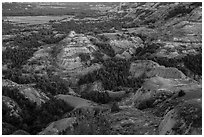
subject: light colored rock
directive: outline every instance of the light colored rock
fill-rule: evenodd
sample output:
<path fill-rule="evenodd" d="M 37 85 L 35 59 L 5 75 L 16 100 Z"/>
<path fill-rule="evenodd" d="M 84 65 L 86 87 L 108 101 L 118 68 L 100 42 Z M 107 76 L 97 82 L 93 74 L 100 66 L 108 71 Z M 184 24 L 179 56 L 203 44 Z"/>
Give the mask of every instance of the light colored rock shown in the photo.
<path fill-rule="evenodd" d="M 84 92 L 88 93 L 92 91 L 100 91 L 98 92 L 103 91 L 104 91 L 103 85 L 101 81 L 96 81 L 94 82 L 89 84 L 85 84 L 80 86 L 80 94 L 82 94 Z"/>
<path fill-rule="evenodd" d="M 148 79 L 144 82 L 142 87 L 138 90 L 134 96 L 134 105 L 139 108 L 141 109 L 148 108 L 148 107 L 156 105 L 156 104 L 161 102 L 177 93 L 182 90 L 183 91 L 187 94 L 188 92 L 191 93 L 191 90 L 199 90 L 203 87 L 202 86 L 189 80 L 183 79 L 178 80 L 172 79 L 167 79 L 160 77 L 156 76 L 158 77 L 153 77 L 149 79 Z M 197 93 L 199 92 L 194 92 Z"/>
<path fill-rule="evenodd" d="M 127 49 L 131 48 L 135 48 L 135 45 L 138 43 L 133 43 L 132 41 L 124 40 L 111 40 L 110 43 L 111 46 L 117 55 L 119 52 L 119 54 L 123 52 Z"/>
<path fill-rule="evenodd" d="M 201 99 L 192 99 L 194 100 L 189 100 L 179 104 L 179 105 L 172 110 L 167 113 L 162 121 L 159 126 L 159 134 L 162 135 L 201 135 L 202 133 L 202 103 Z"/>
<path fill-rule="evenodd" d="M 71 31 L 69 34 L 69 37 L 73 37 L 77 34 L 76 33 L 75 31 Z"/>
<path fill-rule="evenodd" d="M 136 78 L 143 76 L 146 78 L 150 78 L 155 76 L 164 77 L 162 78 L 179 79 L 183 79 L 187 77 L 181 72 L 181 71 L 176 68 L 171 67 L 167 67 L 161 66 L 157 63 L 152 61 L 146 60 L 139 60 L 132 63 L 131 62 L 130 70 L 129 70 L 131 75 Z"/>
<path fill-rule="evenodd" d="M 111 100 L 120 99 L 124 97 L 125 97 L 126 93 L 126 91 L 118 91 L 114 92 L 109 90 L 106 90 L 106 91 L 111 99 Z"/>
<path fill-rule="evenodd" d="M 122 56 L 126 59 L 130 59 L 132 57 L 129 52 L 125 51 L 122 53 Z"/>
<path fill-rule="evenodd" d="M 154 68 L 145 75 L 149 76 L 147 77 L 158 76 L 165 78 L 169 78 L 172 79 L 170 78 L 177 79 L 183 79 L 187 77 L 181 72 L 181 71 L 176 68 L 170 67 L 164 68 L 166 67 L 157 67 L 155 68 Z"/>
<path fill-rule="evenodd" d="M 61 94 L 54 96 L 58 99 L 62 100 L 70 106 L 76 109 L 76 108 L 87 107 L 85 106 L 89 107 L 96 106 L 97 104 L 93 102 L 79 97 L 75 97 L 70 95 L 64 95 Z"/>
<path fill-rule="evenodd" d="M 149 60 L 138 60 L 136 61 L 132 63 L 131 62 L 129 73 L 130 71 L 131 76 L 135 77 L 133 78 L 138 78 L 145 74 L 146 72 L 151 70 L 152 69 L 161 66 L 157 63 Z"/>
<path fill-rule="evenodd" d="M 22 95 L 30 101 L 30 102 L 35 103 L 36 103 L 37 106 L 39 106 L 43 103 L 44 103 L 50 99 L 42 92 L 31 87 L 26 86 L 24 85 L 18 84 L 9 80 L 5 79 L 7 80 L 3 79 L 2 82 L 2 86 L 9 89 L 10 90 L 17 90 L 15 91 Z"/>
<path fill-rule="evenodd" d="M 44 129 L 44 130 L 37 134 L 40 135 L 58 135 L 64 131 L 69 128 L 69 130 L 74 128 L 73 125 L 75 122 L 76 124 L 76 118 L 74 117 L 70 117 L 72 118 L 67 118 L 61 119 L 57 121 L 55 121 L 50 124 L 49 125 L 49 126 Z"/>

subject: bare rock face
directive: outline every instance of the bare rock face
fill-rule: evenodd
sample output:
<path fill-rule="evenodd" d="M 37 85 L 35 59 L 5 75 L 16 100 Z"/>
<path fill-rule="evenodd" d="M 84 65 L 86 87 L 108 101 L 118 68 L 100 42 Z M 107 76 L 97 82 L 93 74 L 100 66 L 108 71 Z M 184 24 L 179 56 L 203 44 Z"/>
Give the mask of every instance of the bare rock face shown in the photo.
<path fill-rule="evenodd" d="M 61 52 L 57 55 L 57 62 L 58 66 L 69 71 L 73 71 L 76 69 L 82 69 L 87 61 L 93 58 L 91 54 L 98 49 L 93 45 L 92 45 L 90 41 L 85 35 L 81 34 L 77 34 L 73 32 L 71 32 L 69 36 L 68 36 L 59 43 L 63 45 Z"/>
<path fill-rule="evenodd" d="M 79 90 L 80 94 L 92 92 L 90 91 L 104 91 L 103 85 L 101 81 L 95 81 L 95 82 L 87 84 L 81 85 L 80 88 L 80 92 Z"/>
<path fill-rule="evenodd" d="M 57 121 L 55 121 L 50 124 L 49 125 L 49 126 L 44 129 L 44 130 L 37 134 L 42 135 L 56 135 L 63 134 L 61 133 L 69 128 L 70 130 L 73 129 L 73 125 L 76 121 L 76 118 L 74 117 L 70 117 L 72 118 L 67 118 L 61 119 Z"/>
<path fill-rule="evenodd" d="M 135 52 L 138 47 L 143 47 L 143 40 L 141 38 L 137 37 L 132 37 L 124 39 L 124 38 L 120 38 L 123 36 L 117 38 L 115 38 L 110 40 L 110 45 L 114 51 L 116 55 L 117 58 L 128 59 L 130 59 Z M 125 37 L 125 34 L 124 36 Z"/>
<path fill-rule="evenodd" d="M 172 110 L 167 113 L 162 121 L 159 126 L 159 134 L 162 135 L 201 135 L 202 133 L 202 103 L 201 99 L 195 99 L 186 101 L 185 102 L 180 104 Z"/>
<path fill-rule="evenodd" d="M 10 93 L 6 93 L 7 92 L 9 92 L 14 95 L 19 95 L 30 101 L 30 103 L 36 103 L 37 106 L 41 106 L 41 104 L 46 102 L 46 101 L 50 99 L 45 95 L 46 94 L 42 92 L 31 87 L 29 87 L 24 85 L 18 84 L 9 80 L 5 79 L 2 80 L 2 85 L 3 89 L 7 90 L 5 92 L 5 94 L 9 94 Z"/>
<path fill-rule="evenodd" d="M 155 117 L 151 114 L 143 112 L 137 109 L 129 107 L 128 107 L 120 110 L 120 111 L 108 114 L 108 120 L 110 121 L 111 125 L 111 131 L 113 135 L 154 135 L 158 134 L 158 132 L 157 128 L 160 122 L 160 118 L 156 117 Z"/>
<path fill-rule="evenodd" d="M 75 109 L 78 108 L 86 106 L 89 107 L 96 106 L 97 104 L 89 100 L 84 99 L 79 97 L 75 97 L 70 95 L 64 95 L 60 94 L 54 97 L 58 98 L 56 99 L 60 99 L 67 103 L 67 104 Z"/>
<path fill-rule="evenodd" d="M 193 88 L 187 88 L 184 90 L 180 90 L 180 91 L 176 93 L 172 96 L 161 103 L 159 103 L 155 106 L 153 112 L 151 113 L 153 113 L 157 116 L 162 117 L 167 114 L 170 110 L 174 108 L 179 104 L 182 102 L 194 99 L 199 99 L 202 95 L 202 88 L 200 87 L 193 87 L 195 88 L 191 87 Z"/>
<path fill-rule="evenodd" d="M 114 100 L 121 99 L 127 95 L 126 91 L 117 91 L 115 92 L 107 90 L 105 91 L 107 92 L 109 97 L 110 97 L 111 100 Z"/>
<path fill-rule="evenodd" d="M 144 76 L 145 78 L 149 78 L 157 76 L 168 79 L 183 79 L 187 77 L 180 71 L 176 68 L 160 66 L 158 63 L 148 60 L 139 60 L 132 63 L 131 64 L 129 72 L 130 72 L 131 76 L 135 77 L 133 78 L 138 78 Z"/>
<path fill-rule="evenodd" d="M 131 76 L 135 77 L 133 78 L 138 78 L 146 74 L 146 72 L 154 68 L 160 67 L 159 66 L 159 64 L 155 62 L 148 60 L 138 60 L 136 61 L 132 63 L 131 62 L 129 73 L 130 71 Z"/>
<path fill-rule="evenodd" d="M 54 74 L 60 76 L 61 78 L 65 78 L 69 80 L 73 83 L 76 84 L 79 77 L 87 74 L 102 67 L 103 66 L 97 63 L 91 63 L 91 62 L 94 58 L 93 52 L 94 54 L 98 49 L 96 46 L 91 43 L 88 37 L 82 34 L 77 34 L 73 31 L 71 31 L 70 34 L 57 44 L 50 44 L 42 46 L 39 50 L 34 53 L 32 58 L 29 59 L 27 64 L 23 66 L 25 70 L 29 72 L 35 72 L 36 74 L 47 76 L 50 74 Z"/>
<path fill-rule="evenodd" d="M 163 77 L 163 78 L 178 79 L 182 79 L 187 77 L 180 71 L 176 68 L 166 67 L 168 68 L 164 67 L 161 66 L 161 67 L 154 68 L 149 72 L 147 74 L 148 77 L 157 76 Z"/>
<path fill-rule="evenodd" d="M 183 94 L 188 93 L 189 93 L 189 91 L 196 89 L 201 89 L 201 85 L 197 84 L 199 83 L 194 83 L 189 80 L 182 79 L 178 80 L 172 79 L 167 79 L 160 77 L 153 77 L 149 79 L 148 79 L 144 82 L 142 87 L 138 90 L 134 96 L 134 103 L 135 107 L 140 108 L 138 109 L 143 109 L 155 106 L 156 104 L 160 103 L 169 98 L 177 94 L 181 91 L 186 92 Z M 193 93 L 196 94 L 198 94 L 198 92 Z"/>
<path fill-rule="evenodd" d="M 127 40 L 114 40 L 110 41 L 110 44 L 111 46 L 114 50 L 116 54 L 119 53 L 123 52 L 123 51 L 131 48 L 135 49 L 139 47 L 140 47 L 140 46 L 143 42 L 139 37 L 135 37 L 137 38 L 133 38 L 135 39 L 131 41 Z"/>

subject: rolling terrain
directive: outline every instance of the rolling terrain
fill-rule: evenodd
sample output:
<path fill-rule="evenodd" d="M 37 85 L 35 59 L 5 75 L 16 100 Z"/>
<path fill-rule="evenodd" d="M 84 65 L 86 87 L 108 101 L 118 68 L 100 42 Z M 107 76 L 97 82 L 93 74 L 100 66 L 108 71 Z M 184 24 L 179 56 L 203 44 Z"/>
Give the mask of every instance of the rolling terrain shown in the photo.
<path fill-rule="evenodd" d="M 183 3 L 174 2 L 166 3 L 159 2 L 113 3 L 57 3 L 3 3 L 2 8 L 3 15 L 2 26 L 2 134 L 23 135 L 103 135 L 202 135 L 202 3 L 187 2 Z M 9 17 L 18 18 L 30 16 L 26 24 L 23 20 L 9 20 Z M 34 23 L 39 16 L 49 18 L 45 21 Z M 55 16 L 60 18 L 51 18 Z"/>

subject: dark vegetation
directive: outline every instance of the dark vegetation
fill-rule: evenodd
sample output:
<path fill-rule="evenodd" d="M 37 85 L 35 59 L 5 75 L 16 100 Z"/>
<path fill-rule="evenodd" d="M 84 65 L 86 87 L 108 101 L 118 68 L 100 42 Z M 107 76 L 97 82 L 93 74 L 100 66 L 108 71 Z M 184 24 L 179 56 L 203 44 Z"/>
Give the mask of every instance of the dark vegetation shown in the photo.
<path fill-rule="evenodd" d="M 90 55 L 87 53 L 80 53 L 79 56 L 82 62 L 88 62 L 86 61 L 90 60 Z"/>
<path fill-rule="evenodd" d="M 34 83 L 36 83 L 35 87 L 40 89 L 46 93 L 47 91 L 47 93 L 52 95 L 53 96 L 59 94 L 67 94 L 69 91 L 69 83 L 68 83 L 64 81 L 58 77 L 52 77 L 48 78 L 37 76 L 35 79 Z"/>
<path fill-rule="evenodd" d="M 111 57 L 114 57 L 115 56 L 115 52 L 114 51 L 110 45 L 109 43 L 103 42 L 97 42 L 92 44 L 96 45 L 99 49 L 100 51 Z"/>
<path fill-rule="evenodd" d="M 33 74 L 32 76 L 32 74 L 27 77 L 24 77 L 22 71 L 18 69 L 11 69 L 6 72 L 4 72 L 4 78 L 7 79 L 8 79 L 19 84 L 28 84 L 32 83 L 36 84 L 33 86 L 38 89 L 41 89 L 45 94 L 55 96 L 53 95 L 62 94 L 67 94 L 69 91 L 69 83 L 65 82 L 65 81 L 58 77 L 50 77 L 40 76 Z"/>
<path fill-rule="evenodd" d="M 15 130 L 16 132 L 17 128 L 10 124 L 5 122 L 2 122 L 2 135 L 7 135 L 12 134 Z M 3 116 L 3 115 L 2 114 L 2 116 Z"/>
<path fill-rule="evenodd" d="M 72 110 L 73 108 L 69 106 L 64 102 L 63 101 L 52 98 L 41 106 L 42 107 L 37 107 L 35 103 L 32 103 L 17 91 L 19 89 L 14 89 L 12 90 L 8 88 L 4 87 L 3 86 L 2 93 L 2 94 L 11 98 L 18 103 L 19 107 L 20 105 L 23 112 L 22 113 L 22 117 L 23 121 L 13 120 L 11 122 L 9 118 L 8 120 L 4 114 L 3 117 L 3 122 L 7 122 L 12 124 L 13 125 L 18 129 L 21 129 L 26 131 L 30 133 L 31 134 L 36 134 L 42 130 L 44 128 L 51 122 L 55 121 L 61 118 L 63 114 Z"/>
<path fill-rule="evenodd" d="M 69 91 L 69 84 L 58 77 L 44 77 L 32 74 L 27 78 L 23 77 L 23 72 L 21 69 L 22 65 L 26 64 L 28 59 L 32 57 L 34 52 L 42 45 L 39 41 L 41 41 L 47 44 L 54 44 L 59 42 L 64 37 L 55 38 L 51 30 L 43 29 L 39 30 L 39 33 L 24 37 L 18 36 L 12 40 L 15 47 L 9 47 L 4 51 L 2 53 L 3 64 L 8 64 L 8 70 L 3 71 L 4 78 L 9 79 L 20 84 L 28 84 L 33 83 L 35 84 L 34 88 L 42 90 L 45 94 L 51 98 L 50 100 L 43 104 L 39 109 L 34 102 L 32 103 L 18 92 L 18 89 L 10 89 L 3 86 L 2 95 L 10 97 L 16 101 L 23 111 L 21 116 L 24 120 L 9 119 L 4 115 L 7 113 L 2 112 L 3 127 L 13 130 L 20 129 L 24 130 L 32 134 L 36 134 L 46 127 L 49 123 L 59 119 L 67 112 L 70 112 L 73 108 L 64 103 L 63 101 L 53 98 L 54 95 L 61 94 L 67 94 Z M 118 87 L 129 87 L 137 90 L 142 84 L 144 79 L 142 77 L 137 79 L 129 79 L 129 70 L 130 62 L 139 59 L 149 59 L 167 67 L 175 67 L 182 71 L 186 75 L 188 70 L 189 70 L 198 75 L 202 75 L 202 54 L 192 55 L 188 55 L 182 58 L 174 59 L 155 57 L 148 57 L 157 51 L 161 45 L 153 43 L 151 41 L 148 36 L 142 35 L 137 35 L 144 41 L 150 41 L 145 43 L 145 48 L 138 47 L 132 60 L 123 60 L 114 58 L 115 54 L 114 51 L 108 43 L 109 39 L 107 37 L 101 36 L 98 41 L 92 41 L 92 43 L 98 47 L 101 52 L 95 52 L 94 55 L 96 58 L 95 62 L 103 63 L 104 67 L 101 69 L 86 75 L 80 79 L 78 84 L 80 85 L 94 82 L 98 80 L 102 81 L 105 90 L 110 90 L 117 91 Z M 126 23 L 132 21 L 131 17 L 123 19 L 114 19 L 109 21 L 89 23 L 85 21 L 71 21 L 58 24 L 53 23 L 52 26 L 58 31 L 67 34 L 73 30 L 79 33 L 91 33 L 95 36 L 102 33 L 109 32 L 115 32 L 113 28 L 120 30 L 123 28 L 137 27 L 137 23 Z M 78 122 L 75 126 L 74 134 L 109 134 L 110 126 L 105 116 L 101 114 L 96 114 L 96 115 L 83 113 L 77 117 Z M 3 12 L 3 15 L 43 15 L 59 15 L 59 13 L 50 13 L 51 9 L 45 9 L 44 11 L 31 9 L 27 12 L 21 9 L 12 8 L 17 12 Z M 202 3 L 194 3 L 188 6 L 179 6 L 171 10 L 165 19 L 170 19 L 175 16 L 179 15 L 183 15 L 191 12 L 194 7 L 202 5 Z M 106 103 L 110 101 L 109 95 L 105 92 L 90 91 L 90 94 L 82 94 L 81 97 L 92 100 L 98 103 Z M 84 11 L 77 12 L 61 13 L 64 14 L 71 14 L 77 16 L 77 18 L 91 17 L 95 17 L 97 15 L 94 11 L 92 14 L 89 10 L 82 10 Z M 180 100 L 172 102 L 167 100 L 165 105 L 158 107 L 158 111 L 154 113 L 159 116 L 163 116 L 165 110 L 174 105 L 179 103 Z M 3 30 L 3 34 L 7 34 L 18 33 L 18 30 L 11 30 L 11 28 L 21 29 L 21 27 L 12 25 L 3 22 L 2 28 Z M 154 100 L 150 100 L 141 105 L 140 108 L 153 105 Z M 79 54 L 83 62 L 89 60 L 90 56 L 83 54 Z M 104 61 L 102 58 L 103 54 L 104 53 L 113 58 Z M 53 49 L 53 57 L 59 51 L 58 47 Z M 151 20 L 145 23 L 150 25 L 150 27 L 155 27 L 150 24 L 155 22 L 155 20 Z M 113 112 L 117 111 L 117 106 L 113 106 Z M 6 131 L 3 133 L 10 134 L 14 131 Z M 31 30 L 23 30 L 23 32 L 29 31 Z M 200 120 L 195 122 L 200 124 Z M 182 62 L 185 66 L 181 66 Z M 63 134 L 67 133 L 65 130 Z M 24 8 L 25 5 L 21 7 Z M 11 125 L 6 123 L 11 123 Z"/>
<path fill-rule="evenodd" d="M 167 20 L 173 17 L 178 16 L 178 15 L 183 16 L 190 13 L 193 9 L 197 7 L 202 5 L 202 3 L 200 2 L 196 2 L 188 5 L 187 4 L 183 5 L 185 4 L 180 4 L 171 9 L 168 13 L 165 18 L 165 20 Z"/>
<path fill-rule="evenodd" d="M 113 58 L 103 62 L 104 67 L 103 68 L 86 75 L 82 78 L 80 79 L 78 83 L 79 85 L 87 83 L 91 83 L 98 80 L 102 81 L 104 88 L 108 90 L 112 90 L 120 86 L 127 87 L 137 88 L 142 85 L 141 84 L 143 81 L 143 79 L 130 79 L 128 78 L 129 74 L 129 70 L 130 62 L 129 62 L 125 60 L 114 58 Z"/>
<path fill-rule="evenodd" d="M 201 76 L 202 74 L 202 55 L 201 53 L 197 54 L 189 54 L 183 57 L 177 58 L 158 57 L 154 56 L 152 58 L 150 55 L 154 53 L 156 53 L 157 49 L 158 49 L 163 46 L 162 44 L 150 43 L 151 44 L 146 44 L 143 48 L 141 47 L 137 48 L 135 53 L 132 59 L 129 59 L 133 61 L 137 59 L 145 60 L 148 59 L 158 63 L 166 67 L 174 67 L 180 70 L 186 75 L 188 75 L 189 71 L 189 70 L 194 73 L 193 74 Z M 180 64 L 184 64 L 184 66 L 182 65 Z M 143 39 L 145 39 L 144 37 Z"/>
<path fill-rule="evenodd" d="M 184 57 L 184 63 L 186 67 L 194 73 L 198 75 L 202 75 L 202 53 L 198 53 L 200 54 L 193 55 L 189 55 Z"/>
<path fill-rule="evenodd" d="M 81 95 L 81 97 L 86 99 L 89 100 L 93 101 L 97 103 L 102 103 L 103 104 L 107 103 L 111 101 L 111 98 L 110 98 L 108 93 L 106 92 L 96 91 L 92 90 L 94 91 L 84 92 L 82 92 Z"/>
<path fill-rule="evenodd" d="M 83 119 L 79 118 L 78 123 L 79 124 L 75 127 L 74 132 L 75 135 L 106 135 L 110 134 L 110 124 L 109 122 L 103 114 L 97 114 L 99 115 L 90 116 L 86 116 L 84 120 L 84 118 Z M 84 117 L 83 116 L 84 115 L 80 116 L 80 117 Z"/>
<path fill-rule="evenodd" d="M 177 68 L 182 71 L 185 75 L 188 75 L 188 72 L 189 70 L 194 73 L 193 74 L 201 76 L 202 74 L 202 55 L 201 53 L 194 55 L 188 55 L 184 57 L 180 58 L 175 58 L 159 57 L 155 57 L 150 59 L 160 64 L 161 65 L 163 65 L 167 67 L 173 67 Z M 184 64 L 184 66 L 183 66 L 180 64 Z"/>
<path fill-rule="evenodd" d="M 117 18 L 119 19 L 114 19 L 106 21 L 95 22 L 83 21 L 76 21 L 72 20 L 67 22 L 63 22 L 59 24 L 53 24 L 52 27 L 61 32 L 69 33 L 69 32 L 73 30 L 77 33 L 88 33 L 93 32 L 95 34 L 107 33 L 111 33 L 115 32 L 115 30 L 111 28 L 115 28 L 117 30 L 121 30 L 123 26 L 127 27 L 125 28 L 131 27 L 134 25 L 123 25 L 127 23 L 128 22 L 125 20 L 129 18 L 122 18 L 124 19 Z"/>
<path fill-rule="evenodd" d="M 14 25 L 10 23 L 7 23 L 2 21 L 2 34 L 5 35 L 6 35 L 17 32 L 18 30 L 19 29 L 23 28 L 22 27 Z M 16 28 L 17 30 L 15 30 Z"/>
<path fill-rule="evenodd" d="M 62 37 L 54 38 L 52 32 L 49 30 L 43 29 L 41 30 L 40 30 L 38 34 L 34 34 L 27 36 L 23 36 L 17 35 L 12 42 L 13 47 L 7 47 L 5 51 L 2 52 L 2 56 L 3 64 L 9 61 L 11 61 L 11 66 L 10 64 L 9 68 L 16 68 L 20 69 L 22 65 L 24 65 L 27 61 L 29 59 L 32 57 L 34 52 L 38 50 L 38 46 L 39 47 L 43 44 L 38 42 L 41 41 L 42 41 L 48 44 L 54 44 L 62 40 L 65 37 Z"/>
<path fill-rule="evenodd" d="M 74 130 L 72 132 L 68 129 L 62 132 L 61 134 L 64 135 L 70 135 L 68 134 L 75 135 L 106 135 L 110 134 L 110 128 L 111 130 L 110 123 L 108 120 L 108 119 L 107 115 L 100 112 L 95 111 L 91 111 L 83 110 L 83 109 L 78 112 L 80 113 L 75 114 L 76 119 L 76 123 L 72 126 L 74 126 Z"/>

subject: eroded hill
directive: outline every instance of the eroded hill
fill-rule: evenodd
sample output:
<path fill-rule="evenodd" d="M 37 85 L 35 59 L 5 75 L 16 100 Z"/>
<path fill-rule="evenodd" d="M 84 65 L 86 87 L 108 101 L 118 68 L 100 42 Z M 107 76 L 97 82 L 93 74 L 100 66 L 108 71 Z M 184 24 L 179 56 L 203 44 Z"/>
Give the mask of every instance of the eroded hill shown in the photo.
<path fill-rule="evenodd" d="M 170 134 L 174 135 L 197 134 L 202 134 L 202 87 L 201 83 L 202 79 L 202 33 L 201 29 L 202 21 L 202 3 L 124 3 L 119 6 L 115 6 L 99 13 L 100 17 L 94 18 L 87 18 L 68 20 L 64 19 L 50 22 L 46 24 L 34 25 L 18 24 L 11 22 L 3 22 L 4 28 L 9 27 L 5 25 L 10 24 L 12 29 L 3 34 L 2 85 L 2 134 L 69 135 L 69 134 L 116 135 L 147 135 Z"/>

